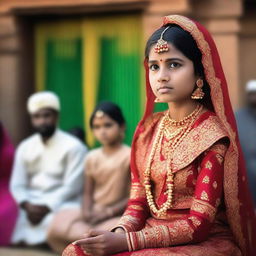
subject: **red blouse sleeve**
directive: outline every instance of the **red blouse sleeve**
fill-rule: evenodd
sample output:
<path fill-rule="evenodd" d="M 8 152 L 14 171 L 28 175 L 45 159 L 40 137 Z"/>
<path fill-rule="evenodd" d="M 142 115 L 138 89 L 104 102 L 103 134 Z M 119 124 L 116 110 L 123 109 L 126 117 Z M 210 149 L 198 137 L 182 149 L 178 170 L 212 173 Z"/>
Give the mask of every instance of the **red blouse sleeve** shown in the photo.
<path fill-rule="evenodd" d="M 223 190 L 223 161 L 226 150 L 226 145 L 218 143 L 214 145 L 207 151 L 202 159 L 200 166 L 200 172 L 198 176 L 195 188 L 195 192 L 189 214 L 185 217 L 175 221 L 173 221 L 169 224 L 155 226 L 151 228 L 145 228 L 139 231 L 127 233 L 127 239 L 130 251 L 146 248 L 161 247 L 197 242 L 207 239 L 210 228 L 215 218 L 217 210 Z"/>

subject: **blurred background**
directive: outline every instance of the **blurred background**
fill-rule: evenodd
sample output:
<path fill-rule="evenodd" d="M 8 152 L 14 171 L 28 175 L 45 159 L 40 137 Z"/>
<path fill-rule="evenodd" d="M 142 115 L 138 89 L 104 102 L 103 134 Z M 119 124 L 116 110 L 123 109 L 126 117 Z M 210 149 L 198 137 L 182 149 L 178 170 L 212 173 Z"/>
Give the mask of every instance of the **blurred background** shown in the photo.
<path fill-rule="evenodd" d="M 26 110 L 26 100 L 31 93 L 42 90 L 52 90 L 60 96 L 62 107 L 60 125 L 62 129 L 67 130 L 78 126 L 85 129 L 87 142 L 91 147 L 95 143 L 88 127 L 88 119 L 97 102 L 103 100 L 110 100 L 120 105 L 124 112 L 127 123 L 126 143 L 130 143 L 135 127 L 143 112 L 145 102 L 143 56 L 145 41 L 154 30 L 160 26 L 162 21 L 161 17 L 170 14 L 181 14 L 197 20 L 206 26 L 213 36 L 218 48 L 228 83 L 232 103 L 234 110 L 244 105 L 244 87 L 247 81 L 256 77 L 256 0 L 250 0 L 105 0 L 0 0 L 0 119 L 16 145 L 31 133 L 29 117 Z"/>

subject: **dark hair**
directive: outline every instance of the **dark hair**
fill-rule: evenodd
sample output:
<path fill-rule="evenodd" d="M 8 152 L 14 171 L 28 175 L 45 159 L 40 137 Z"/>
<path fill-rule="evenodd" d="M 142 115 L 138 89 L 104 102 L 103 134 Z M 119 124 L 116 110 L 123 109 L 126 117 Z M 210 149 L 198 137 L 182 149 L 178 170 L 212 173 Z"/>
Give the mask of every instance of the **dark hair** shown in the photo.
<path fill-rule="evenodd" d="M 80 127 L 75 127 L 71 128 L 68 132 L 79 139 L 80 141 L 85 142 L 85 131 Z"/>
<path fill-rule="evenodd" d="M 205 78 L 204 72 L 204 68 L 202 62 L 202 54 L 197 45 L 191 34 L 183 29 L 179 26 L 174 24 L 170 24 L 160 28 L 153 33 L 148 40 L 146 45 L 145 52 L 145 58 L 147 59 L 149 58 L 149 54 L 151 47 L 157 43 L 158 39 L 160 39 L 161 34 L 168 25 L 169 27 L 163 35 L 163 39 L 169 43 L 170 43 L 178 50 L 182 52 L 184 56 L 185 56 L 193 62 L 194 70 L 195 74 L 202 78 L 204 82 L 203 90 L 205 94 L 204 98 L 199 101 L 203 104 L 209 109 L 213 109 L 211 101 L 210 92 L 210 88 Z"/>
<path fill-rule="evenodd" d="M 100 110 L 102 111 L 112 119 L 115 121 L 121 126 L 125 124 L 125 120 L 121 110 L 119 106 L 114 103 L 110 102 L 102 102 L 98 104 L 94 110 L 90 118 L 90 125 L 91 129 L 93 125 L 93 120 L 95 117 L 96 112 Z"/>

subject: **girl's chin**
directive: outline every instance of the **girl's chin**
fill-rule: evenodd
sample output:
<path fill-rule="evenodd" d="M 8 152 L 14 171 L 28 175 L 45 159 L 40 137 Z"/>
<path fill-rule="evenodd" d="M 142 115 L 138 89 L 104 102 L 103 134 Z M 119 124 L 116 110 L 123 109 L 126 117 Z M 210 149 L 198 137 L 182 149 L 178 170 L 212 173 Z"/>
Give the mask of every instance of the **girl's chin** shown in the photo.
<path fill-rule="evenodd" d="M 156 102 L 163 103 L 167 103 L 174 102 L 174 100 L 172 98 L 168 97 L 158 97 L 157 99 L 159 100 Z"/>

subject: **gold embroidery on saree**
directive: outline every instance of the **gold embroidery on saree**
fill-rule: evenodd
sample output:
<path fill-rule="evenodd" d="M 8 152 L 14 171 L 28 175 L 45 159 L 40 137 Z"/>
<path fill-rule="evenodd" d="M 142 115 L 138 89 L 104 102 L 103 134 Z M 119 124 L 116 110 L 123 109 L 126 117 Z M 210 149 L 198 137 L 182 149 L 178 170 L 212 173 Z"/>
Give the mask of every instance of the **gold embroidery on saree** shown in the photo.
<path fill-rule="evenodd" d="M 209 184 L 210 179 L 209 176 L 206 175 L 203 179 L 202 183 Z"/>
<path fill-rule="evenodd" d="M 136 198 L 145 197 L 145 190 L 143 186 L 138 182 L 139 183 L 132 183 L 131 189 L 130 192 L 130 197 L 132 198 Z"/>
<path fill-rule="evenodd" d="M 194 199 L 191 208 L 191 210 L 199 213 L 204 215 L 206 217 L 212 222 L 214 220 L 216 212 L 216 208 L 211 205 L 208 203 L 207 202 L 196 199 Z"/>
<path fill-rule="evenodd" d="M 216 154 L 216 157 L 220 165 L 222 164 L 224 160 L 223 156 L 219 155 L 221 154 Z"/>
<path fill-rule="evenodd" d="M 201 198 L 202 200 L 209 201 L 209 199 L 208 195 L 206 191 L 202 191 L 200 199 Z"/>
<path fill-rule="evenodd" d="M 201 225 L 201 221 L 195 216 L 192 216 L 187 219 L 190 219 L 195 227 L 197 227 Z"/>
<path fill-rule="evenodd" d="M 210 170 L 212 169 L 212 165 L 211 161 L 207 161 L 205 165 L 205 169 L 206 168 Z"/>
<path fill-rule="evenodd" d="M 185 139 L 181 143 L 173 153 L 173 161 L 172 165 L 174 170 L 179 170 L 185 167 L 193 161 L 202 153 L 206 150 L 210 148 L 213 144 L 222 138 L 226 136 L 226 133 L 221 126 L 219 121 L 216 116 L 210 116 L 206 120 L 202 121 L 199 125 L 192 129 Z"/>
<path fill-rule="evenodd" d="M 171 242 L 170 244 L 179 244 L 186 243 L 192 240 L 194 231 L 191 226 L 190 226 L 186 220 L 178 220 L 180 221 L 176 221 L 172 227 L 169 227 L 170 238 Z"/>

